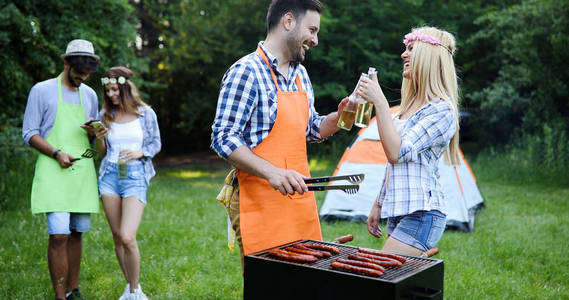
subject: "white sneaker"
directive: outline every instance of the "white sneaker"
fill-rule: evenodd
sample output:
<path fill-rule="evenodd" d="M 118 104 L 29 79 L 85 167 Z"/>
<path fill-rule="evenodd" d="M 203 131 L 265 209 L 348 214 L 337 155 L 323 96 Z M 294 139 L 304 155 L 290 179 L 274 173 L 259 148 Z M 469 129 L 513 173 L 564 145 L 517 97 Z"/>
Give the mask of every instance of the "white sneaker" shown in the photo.
<path fill-rule="evenodd" d="M 124 300 L 128 299 L 128 297 L 130 293 L 130 286 L 128 282 L 125 287 L 124 293 L 122 294 L 118 300 Z"/>
<path fill-rule="evenodd" d="M 134 293 L 130 293 L 128 299 L 131 300 L 148 300 L 148 298 L 142 291 L 139 285 L 139 288 L 134 290 Z"/>

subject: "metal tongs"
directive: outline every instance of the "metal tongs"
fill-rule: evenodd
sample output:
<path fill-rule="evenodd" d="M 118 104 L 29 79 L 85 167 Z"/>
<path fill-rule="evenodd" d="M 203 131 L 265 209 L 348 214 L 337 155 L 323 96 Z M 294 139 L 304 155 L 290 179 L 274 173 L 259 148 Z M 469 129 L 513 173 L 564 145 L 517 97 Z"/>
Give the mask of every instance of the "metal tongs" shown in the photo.
<path fill-rule="evenodd" d="M 363 180 L 365 176 L 364 174 L 352 174 L 350 175 L 334 176 L 316 177 L 312 178 L 308 178 L 303 181 L 308 184 L 317 183 L 321 183 L 339 180 L 346 180 L 353 184 L 351 185 L 312 185 L 308 186 L 309 191 L 314 191 L 337 190 L 341 190 L 348 194 L 356 194 L 359 190 L 359 185 Z"/>

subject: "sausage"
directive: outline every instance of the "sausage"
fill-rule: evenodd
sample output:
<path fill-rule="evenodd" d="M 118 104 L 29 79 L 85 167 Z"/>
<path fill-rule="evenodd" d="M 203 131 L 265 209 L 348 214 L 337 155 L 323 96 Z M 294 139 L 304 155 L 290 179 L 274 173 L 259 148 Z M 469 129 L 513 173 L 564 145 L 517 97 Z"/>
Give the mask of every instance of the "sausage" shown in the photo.
<path fill-rule="evenodd" d="M 395 263 L 396 266 L 400 266 L 403 264 L 399 261 L 391 258 L 386 257 L 378 256 L 370 254 L 363 253 L 359 252 L 358 255 L 372 259 L 380 261 L 392 262 Z"/>
<path fill-rule="evenodd" d="M 330 265 L 331 267 L 336 269 L 345 270 L 361 273 L 366 275 L 375 276 L 377 277 L 383 275 L 383 272 L 377 270 L 361 267 L 359 267 L 347 264 L 336 262 L 332 262 Z"/>
<path fill-rule="evenodd" d="M 402 265 L 399 261 L 394 260 L 388 261 L 380 260 L 368 257 L 362 256 L 361 253 L 354 253 L 356 254 L 351 254 L 347 257 L 350 259 L 363 261 L 372 263 L 376 264 L 380 266 L 389 267 L 398 267 Z"/>
<path fill-rule="evenodd" d="M 336 260 L 337 262 L 351 265 L 373 269 L 380 271 L 384 273 L 385 271 L 386 270 L 382 267 L 376 264 L 370 262 L 358 261 L 359 260 L 343 259 L 340 258 Z"/>
<path fill-rule="evenodd" d="M 368 254 L 381 256 L 395 259 L 401 262 L 401 263 L 405 263 L 406 262 L 406 258 L 403 257 L 398 255 L 387 253 L 385 253 L 369 249 L 361 248 L 359 248 L 359 252 L 365 253 Z"/>
<path fill-rule="evenodd" d="M 317 252 L 321 254 L 321 257 L 330 257 L 333 255 L 329 252 L 324 250 L 316 250 L 305 246 L 301 244 L 294 244 L 296 245 L 291 246 L 299 249 L 303 249 L 305 250 Z"/>
<path fill-rule="evenodd" d="M 324 256 L 321 252 L 312 250 L 308 250 L 295 247 L 286 247 L 285 250 L 291 252 L 315 256 L 315 257 L 320 258 Z"/>
<path fill-rule="evenodd" d="M 352 241 L 354 238 L 352 234 L 347 234 L 349 235 L 342 236 L 335 239 L 334 241 L 340 244 L 344 244 L 344 243 Z"/>
<path fill-rule="evenodd" d="M 313 243 L 303 243 L 302 245 L 306 246 L 307 247 L 319 250 L 323 250 L 331 252 L 334 254 L 339 254 L 340 252 L 341 251 L 337 248 L 336 247 L 319 244 Z"/>
<path fill-rule="evenodd" d="M 268 251 L 269 255 L 288 260 L 296 261 L 301 262 L 313 262 L 317 261 L 317 258 L 311 255 L 309 255 L 294 253 L 284 250 L 276 248 L 275 248 Z"/>

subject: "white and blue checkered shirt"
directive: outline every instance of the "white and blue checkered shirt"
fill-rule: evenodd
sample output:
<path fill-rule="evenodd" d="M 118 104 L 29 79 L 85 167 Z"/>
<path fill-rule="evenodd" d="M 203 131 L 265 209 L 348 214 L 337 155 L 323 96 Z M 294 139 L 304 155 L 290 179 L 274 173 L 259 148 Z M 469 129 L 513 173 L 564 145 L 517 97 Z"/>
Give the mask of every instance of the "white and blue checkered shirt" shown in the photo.
<path fill-rule="evenodd" d="M 274 125 L 277 113 L 277 107 L 276 88 L 269 69 L 267 65 L 257 53 L 253 52 L 243 57 L 231 66 L 224 75 L 218 100 L 216 114 L 212 127 L 211 148 L 223 158 L 227 158 L 234 150 L 243 145 L 252 150 L 266 138 Z M 285 92 L 298 90 L 295 81 L 297 75 L 299 75 L 303 91 L 307 93 L 309 109 L 309 117 L 306 135 L 308 141 L 322 141 L 320 134 L 320 123 L 326 117 L 318 115 L 314 108 L 314 94 L 310 80 L 306 70 L 300 63 L 290 63 L 287 79 L 277 70 L 278 62 L 276 57 L 268 52 L 261 41 L 259 45 L 266 55 L 277 78 L 280 90 Z"/>
<path fill-rule="evenodd" d="M 421 210 L 438 210 L 446 215 L 446 200 L 439 181 L 438 162 L 456 131 L 457 127 L 457 122 L 449 105 L 440 99 L 435 99 L 430 101 L 410 117 L 402 128 L 401 139 L 401 146 L 397 164 L 386 163 L 386 173 L 379 196 L 379 204 L 382 205 L 381 217 L 385 218 L 406 215 Z M 386 187 L 386 180 L 390 180 Z"/>

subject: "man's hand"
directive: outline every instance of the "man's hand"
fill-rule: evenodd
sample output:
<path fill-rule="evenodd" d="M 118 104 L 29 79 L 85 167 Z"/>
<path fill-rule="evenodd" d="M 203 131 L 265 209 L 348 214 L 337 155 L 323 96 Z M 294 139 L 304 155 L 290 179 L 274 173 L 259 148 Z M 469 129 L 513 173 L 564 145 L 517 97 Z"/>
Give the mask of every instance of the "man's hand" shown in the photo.
<path fill-rule="evenodd" d="M 277 168 L 276 167 L 274 171 L 267 175 L 267 180 L 275 190 L 279 191 L 282 195 L 291 194 L 291 195 L 297 192 L 300 194 L 304 194 L 304 192 L 308 192 L 308 187 L 304 181 L 304 176 L 297 172 L 298 171 Z"/>
<path fill-rule="evenodd" d="M 382 235 L 382 231 L 380 227 L 378 225 L 380 217 L 381 212 L 381 208 L 376 200 L 372 206 L 372 208 L 369 214 L 366 224 L 367 224 L 368 232 L 372 235 L 377 238 L 380 238 Z"/>
<path fill-rule="evenodd" d="M 58 153 L 55 158 L 58 162 L 60 164 L 61 168 L 67 168 L 73 165 L 72 159 L 73 161 L 74 157 L 66 153 L 62 152 L 58 152 Z"/>

